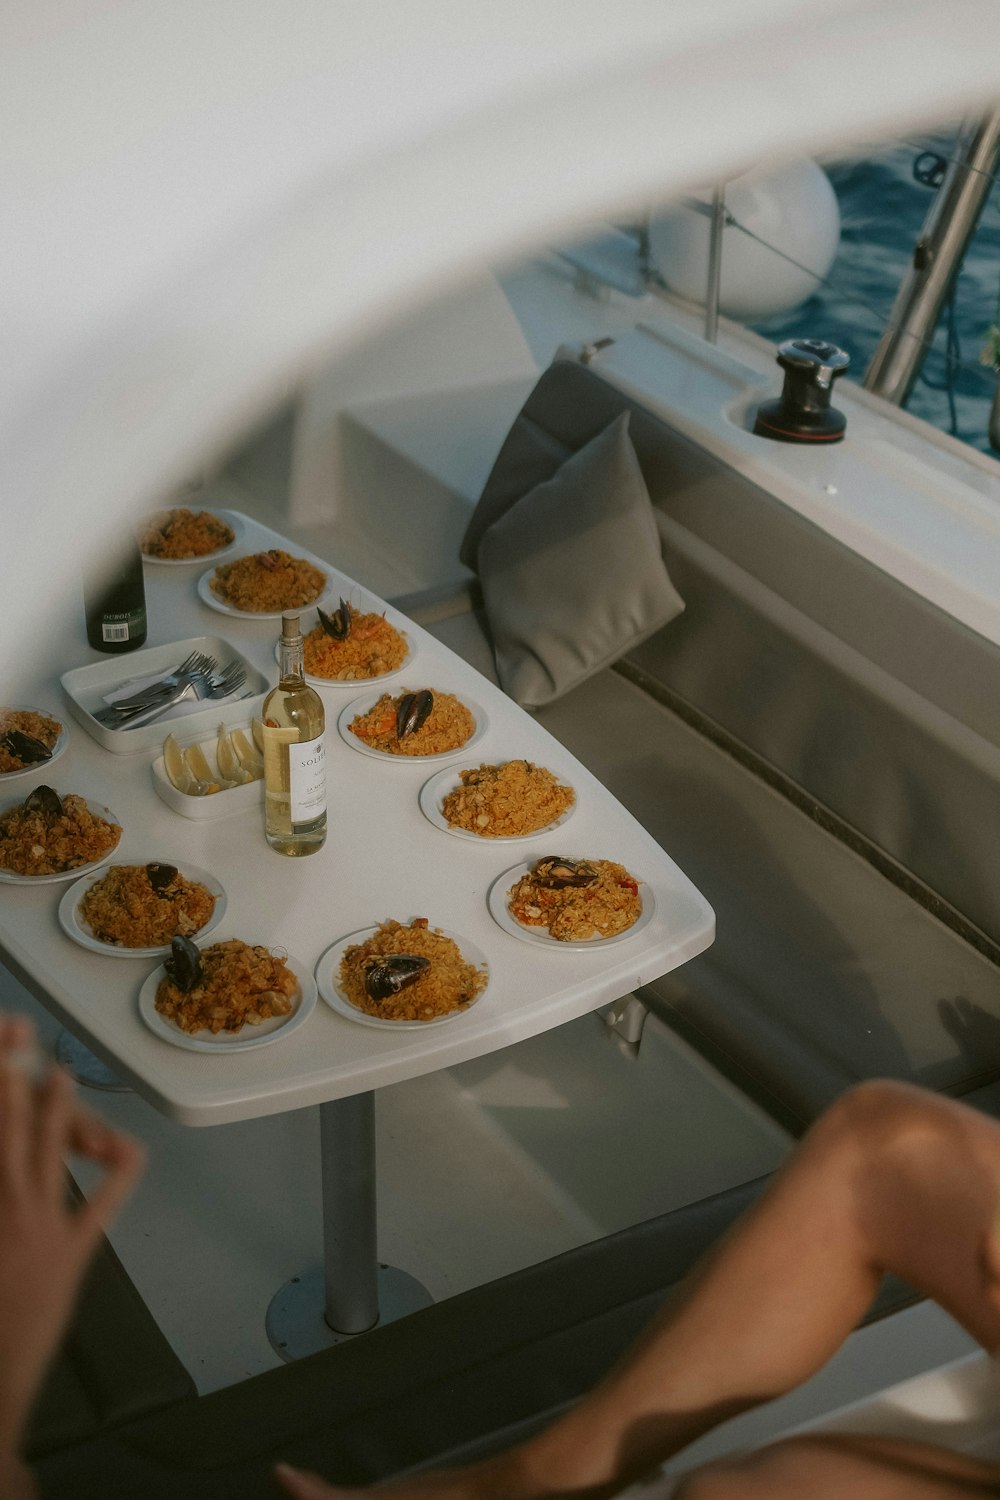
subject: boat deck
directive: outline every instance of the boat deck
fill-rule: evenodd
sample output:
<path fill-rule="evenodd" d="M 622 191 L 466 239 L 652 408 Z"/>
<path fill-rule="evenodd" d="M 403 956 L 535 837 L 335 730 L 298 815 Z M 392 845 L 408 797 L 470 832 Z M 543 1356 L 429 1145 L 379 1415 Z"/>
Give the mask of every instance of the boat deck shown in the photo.
<path fill-rule="evenodd" d="M 438 1300 L 776 1168 L 790 1147 L 790 1137 L 659 1020 L 650 1016 L 638 1054 L 611 1034 L 599 1015 L 587 1017 L 475 1063 L 379 1091 L 377 1105 L 380 1256 L 418 1278 Z M 150 1157 L 146 1176 L 110 1237 L 132 1279 L 202 1393 L 216 1390 L 278 1364 L 263 1327 L 268 1301 L 287 1278 L 319 1264 L 322 1259 L 318 1111 L 309 1109 L 247 1123 L 196 1130 L 173 1124 L 131 1092 L 89 1093 L 96 1107 L 144 1142 Z M 742 1417 L 684 1454 L 684 1465 L 735 1446 L 752 1444 L 973 1351 L 971 1340 L 939 1308 L 922 1304 L 856 1333 L 822 1374 L 772 1408 Z M 331 559 L 385 597 L 437 580 L 390 548 L 380 554 L 346 516 L 333 525 L 276 501 L 274 488 L 246 486 L 232 469 L 203 498 L 245 511 Z M 0 969 L 0 1007 L 34 1013 L 44 1038 L 54 1042 L 57 1026 L 10 974 Z M 387 412 L 378 421 L 376 467 L 386 474 L 400 459 L 385 446 Z M 451 495 L 476 477 L 467 465 L 459 475 L 426 477 Z M 513 377 L 501 386 L 509 402 L 521 388 Z M 542 334 L 536 358 L 551 357 Z"/>

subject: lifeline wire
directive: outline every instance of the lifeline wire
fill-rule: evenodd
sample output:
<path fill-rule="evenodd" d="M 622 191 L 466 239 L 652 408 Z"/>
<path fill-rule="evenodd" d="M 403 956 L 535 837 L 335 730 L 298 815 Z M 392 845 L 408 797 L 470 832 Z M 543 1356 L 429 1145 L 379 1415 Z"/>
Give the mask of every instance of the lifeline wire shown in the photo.
<path fill-rule="evenodd" d="M 944 380 L 939 383 L 921 373 L 920 379 L 930 388 L 947 394 L 952 435 L 958 433 L 953 380 L 959 371 L 964 371 L 983 384 L 991 378 L 981 362 L 967 363 L 962 358 L 955 319 L 956 312 L 955 301 L 961 267 L 958 268 L 946 306 L 946 348 L 943 356 L 946 372 Z M 726 208 L 725 223 L 784 260 L 845 301 L 863 309 L 882 330 L 899 329 L 888 316 L 834 278 L 820 275 L 742 223 Z M 931 182 L 917 174 L 917 164 L 923 158 L 933 158 L 936 164 L 955 164 L 986 178 L 995 186 L 1000 180 L 1000 175 L 983 171 L 944 153 L 938 146 L 897 137 L 897 144 L 920 153 L 914 165 L 914 177 L 925 186 L 940 186 L 936 167 Z M 908 336 L 917 340 L 928 354 L 938 353 L 933 336 L 923 339 L 908 331 Z M 707 206 L 700 199 L 682 198 L 681 202 L 701 213 L 707 212 Z M 1000 292 L 998 294 L 996 323 L 1000 327 Z"/>
<path fill-rule="evenodd" d="M 894 329 L 899 326 L 892 323 L 890 318 L 832 277 L 820 275 L 743 224 L 727 208 L 726 213 L 726 224 L 737 229 L 748 237 L 812 278 L 816 283 L 832 291 L 840 298 L 862 308 L 884 329 Z M 946 356 L 954 370 L 963 370 L 980 382 L 988 378 L 984 369 L 979 363 L 973 364 L 962 361 L 960 354 L 950 349 Z M 918 338 L 927 352 L 936 352 L 933 338 Z M 917 339 L 917 335 L 909 333 L 909 337 Z"/>

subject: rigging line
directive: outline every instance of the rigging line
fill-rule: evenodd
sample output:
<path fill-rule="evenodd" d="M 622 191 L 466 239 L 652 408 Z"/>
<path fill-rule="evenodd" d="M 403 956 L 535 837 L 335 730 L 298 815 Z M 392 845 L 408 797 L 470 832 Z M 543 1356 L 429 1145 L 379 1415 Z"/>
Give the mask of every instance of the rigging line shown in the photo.
<path fill-rule="evenodd" d="M 899 332 L 899 325 L 892 322 L 889 317 L 839 282 L 827 276 L 820 275 L 743 224 L 727 208 L 726 213 L 726 223 L 739 230 L 760 245 L 811 277 L 818 285 L 822 285 L 842 299 L 851 302 L 865 310 L 883 328 Z M 989 374 L 980 363 L 969 363 L 958 359 L 952 361 L 952 367 L 974 375 L 977 381 L 989 380 Z M 933 338 L 924 338 L 904 329 L 909 337 L 917 340 L 927 352 L 937 352 Z"/>
<path fill-rule="evenodd" d="M 771 243 L 737 219 L 730 209 L 724 208 L 724 220 L 726 227 L 736 228 L 749 238 L 809 276 L 819 286 L 825 287 L 836 294 L 843 300 L 848 301 L 864 309 L 881 328 L 889 326 L 886 314 L 871 305 L 849 288 L 827 276 L 822 276 L 777 246 Z M 680 204 L 702 215 L 707 215 L 710 206 L 700 199 L 684 197 L 677 200 Z"/>

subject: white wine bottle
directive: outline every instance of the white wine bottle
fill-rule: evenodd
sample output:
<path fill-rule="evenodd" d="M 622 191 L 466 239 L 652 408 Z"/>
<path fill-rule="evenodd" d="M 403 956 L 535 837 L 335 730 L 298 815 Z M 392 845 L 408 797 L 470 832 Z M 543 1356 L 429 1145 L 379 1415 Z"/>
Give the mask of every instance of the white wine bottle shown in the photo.
<path fill-rule="evenodd" d="M 282 616 L 282 632 L 279 644 L 279 682 L 264 700 L 261 712 L 264 758 L 265 804 L 265 835 L 270 847 L 287 856 L 304 856 L 321 849 L 326 835 L 325 718 L 322 698 L 304 681 L 303 644 L 298 613 Z"/>

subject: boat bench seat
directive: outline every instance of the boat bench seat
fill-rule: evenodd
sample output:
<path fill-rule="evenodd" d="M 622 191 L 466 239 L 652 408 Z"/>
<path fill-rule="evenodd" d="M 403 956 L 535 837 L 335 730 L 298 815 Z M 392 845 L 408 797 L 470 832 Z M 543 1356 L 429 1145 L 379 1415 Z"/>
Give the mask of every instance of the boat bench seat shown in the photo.
<path fill-rule="evenodd" d="M 538 720 L 600 779 L 674 857 L 717 910 L 717 939 L 709 951 L 642 991 L 644 1001 L 792 1132 L 801 1130 L 849 1084 L 874 1075 L 905 1078 L 1000 1112 L 1000 883 L 993 877 L 1000 834 L 1000 651 L 883 573 L 582 364 L 562 359 L 542 374 L 493 470 L 508 464 L 529 489 L 624 411 L 656 514 L 665 559 L 685 612 L 621 659 L 538 712 Z M 496 682 L 488 628 L 473 581 L 462 588 L 393 601 Z"/>
<path fill-rule="evenodd" d="M 83 1443 L 46 1455 L 36 1467 L 44 1500 L 113 1500 L 117 1497 L 254 1500 L 276 1494 L 268 1469 L 279 1458 L 318 1471 L 335 1483 L 369 1483 L 415 1467 L 465 1460 L 506 1444 L 546 1421 L 589 1389 L 625 1350 L 692 1264 L 756 1198 L 768 1180 L 762 1177 L 461 1294 L 334 1348 L 98 1434 Z M 868 1316 L 870 1320 L 916 1300 L 900 1283 L 887 1282 Z"/>

